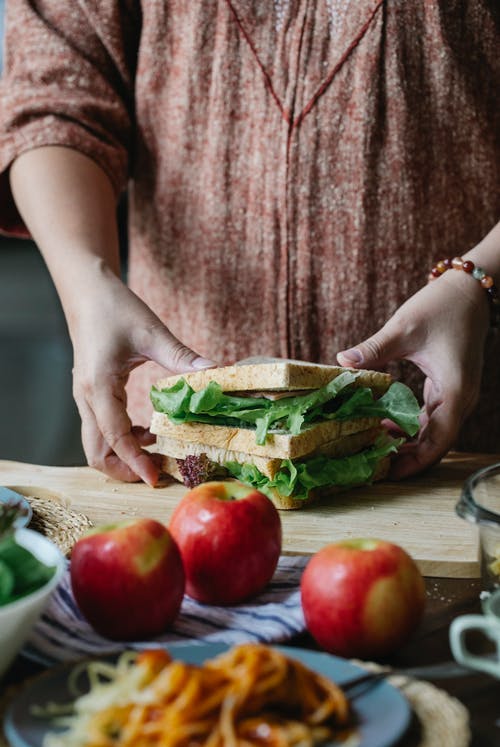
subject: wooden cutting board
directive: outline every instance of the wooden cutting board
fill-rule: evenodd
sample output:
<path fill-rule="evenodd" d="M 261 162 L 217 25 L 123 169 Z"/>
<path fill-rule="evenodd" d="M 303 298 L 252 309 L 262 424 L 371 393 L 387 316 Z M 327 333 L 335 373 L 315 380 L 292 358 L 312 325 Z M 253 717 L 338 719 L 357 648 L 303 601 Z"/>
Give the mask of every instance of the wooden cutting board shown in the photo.
<path fill-rule="evenodd" d="M 474 578 L 480 576 L 477 529 L 455 515 L 455 507 L 464 480 L 477 469 L 499 461 L 500 455 L 456 454 L 448 456 L 442 463 L 423 475 L 398 483 L 387 482 L 338 494 L 325 505 L 311 506 L 303 510 L 281 512 L 285 553 L 312 554 L 328 543 L 342 538 L 367 536 L 383 538 L 401 545 L 413 556 L 426 576 Z M 187 489 L 177 483 L 166 482 L 153 489 L 141 483 L 127 484 L 115 481 L 88 467 L 61 467 L 39 466 L 9 461 L 0 461 L 0 484 L 14 489 L 28 496 L 50 497 L 88 516 L 96 525 L 127 517 L 146 516 L 168 523 L 171 512 Z"/>

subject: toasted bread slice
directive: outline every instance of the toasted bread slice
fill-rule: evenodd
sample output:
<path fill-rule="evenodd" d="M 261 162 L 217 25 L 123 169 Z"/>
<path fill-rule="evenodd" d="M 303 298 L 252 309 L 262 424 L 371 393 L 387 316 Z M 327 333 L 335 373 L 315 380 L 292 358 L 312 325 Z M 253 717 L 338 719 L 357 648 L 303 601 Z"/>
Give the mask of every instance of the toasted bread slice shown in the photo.
<path fill-rule="evenodd" d="M 382 394 L 387 390 L 393 380 L 389 374 L 375 371 L 348 369 L 338 366 L 331 366 L 298 361 L 278 360 L 268 363 L 248 364 L 206 369 L 160 379 L 156 385 L 158 389 L 170 388 L 182 377 L 196 391 L 203 389 L 212 381 L 217 382 L 225 392 L 310 390 L 322 387 L 346 370 L 356 371 L 360 374 L 354 385 L 371 387 L 377 395 Z"/>
<path fill-rule="evenodd" d="M 169 465 L 168 473 L 174 476 L 172 469 L 178 472 L 176 465 L 176 459 L 184 459 L 188 456 L 199 456 L 204 453 L 210 461 L 223 465 L 228 462 L 248 463 L 254 465 L 263 474 L 272 480 L 280 468 L 283 460 L 279 458 L 270 458 L 237 451 L 222 449 L 208 444 L 188 442 L 167 436 L 161 436 L 157 436 L 155 451 L 172 460 L 165 463 Z M 314 453 L 326 455 L 335 458 L 351 455 L 371 445 L 381 432 L 381 428 L 375 427 L 363 431 L 357 432 L 335 440 L 323 443 Z"/>
<path fill-rule="evenodd" d="M 184 483 L 183 477 L 179 468 L 177 458 L 170 456 L 163 455 L 161 462 L 161 471 L 169 475 L 179 482 Z"/>
<path fill-rule="evenodd" d="M 209 444 L 222 450 L 240 452 L 268 458 L 293 459 L 312 453 L 323 444 L 357 432 L 378 426 L 380 422 L 380 418 L 361 418 L 343 421 L 337 420 L 326 420 L 313 424 L 296 435 L 269 430 L 265 444 L 260 445 L 256 443 L 256 434 L 254 429 L 223 426 L 200 423 L 191 423 L 173 424 L 165 414 L 153 412 L 150 429 L 152 433 L 158 436 L 167 436 L 182 441 L 193 443 Z"/>

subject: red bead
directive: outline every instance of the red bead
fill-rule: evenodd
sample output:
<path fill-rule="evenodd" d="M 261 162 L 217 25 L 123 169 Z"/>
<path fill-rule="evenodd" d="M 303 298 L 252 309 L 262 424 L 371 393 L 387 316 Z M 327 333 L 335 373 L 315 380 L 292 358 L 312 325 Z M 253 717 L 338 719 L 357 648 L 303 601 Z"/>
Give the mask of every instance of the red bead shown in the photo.
<path fill-rule="evenodd" d="M 481 268 L 477 268 L 474 262 L 470 260 L 464 260 L 456 255 L 453 259 L 447 258 L 439 260 L 431 270 L 428 276 L 428 282 L 432 281 L 439 277 L 450 268 L 464 271 L 469 274 L 472 274 L 473 278 L 478 280 L 487 293 L 490 302 L 491 316 L 491 324 L 495 327 L 500 327 L 500 298 L 498 289 L 495 285 L 492 277 L 485 274 Z"/>

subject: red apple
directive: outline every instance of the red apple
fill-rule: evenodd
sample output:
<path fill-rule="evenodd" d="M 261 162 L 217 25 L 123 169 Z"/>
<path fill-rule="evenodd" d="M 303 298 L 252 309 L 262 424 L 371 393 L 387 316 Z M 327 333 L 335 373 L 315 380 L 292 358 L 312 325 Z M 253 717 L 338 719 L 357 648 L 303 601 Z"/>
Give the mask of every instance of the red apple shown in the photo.
<path fill-rule="evenodd" d="M 423 578 L 414 560 L 398 545 L 378 539 L 350 539 L 328 545 L 313 556 L 303 574 L 301 582 L 301 597 L 306 626 L 319 645 L 331 653 L 349 657 L 379 657 L 394 651 L 407 640 L 420 621 L 425 606 L 425 587 Z"/>
<path fill-rule="evenodd" d="M 254 595 L 263 589 L 273 576 L 281 552 L 281 521 L 277 510 L 271 500 L 254 488 L 250 488 L 237 481 L 214 481 L 201 484 L 187 492 L 174 511 L 168 528 L 180 548 L 186 575 L 186 591 L 189 596 L 204 603 L 226 605 L 235 604 Z"/>
<path fill-rule="evenodd" d="M 185 576 L 179 551 L 167 528 L 161 523 L 151 519 L 131 519 L 93 529 L 75 543 L 71 557 L 71 580 L 74 597 L 84 617 L 103 636 L 117 640 L 136 640 L 162 633 L 178 615 L 184 594 Z"/>

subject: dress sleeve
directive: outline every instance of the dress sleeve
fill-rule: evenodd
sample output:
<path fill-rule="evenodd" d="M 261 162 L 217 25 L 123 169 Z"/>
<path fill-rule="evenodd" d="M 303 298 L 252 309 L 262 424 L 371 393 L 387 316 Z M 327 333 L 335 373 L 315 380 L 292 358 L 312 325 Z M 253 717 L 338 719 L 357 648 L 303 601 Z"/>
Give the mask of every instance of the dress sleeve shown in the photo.
<path fill-rule="evenodd" d="M 0 232 L 23 237 L 29 235 L 17 210 L 10 190 L 8 172 L 12 161 L 23 152 L 38 147 L 51 145 L 66 146 L 77 150 L 96 161 L 109 176 L 118 195 L 125 186 L 130 168 L 131 147 L 133 142 L 134 80 L 141 25 L 139 3 L 128 2 L 79 0 L 67 3 L 56 0 L 10 0 L 7 4 L 4 75 L 0 81 Z"/>

